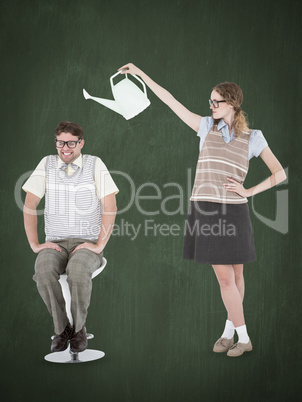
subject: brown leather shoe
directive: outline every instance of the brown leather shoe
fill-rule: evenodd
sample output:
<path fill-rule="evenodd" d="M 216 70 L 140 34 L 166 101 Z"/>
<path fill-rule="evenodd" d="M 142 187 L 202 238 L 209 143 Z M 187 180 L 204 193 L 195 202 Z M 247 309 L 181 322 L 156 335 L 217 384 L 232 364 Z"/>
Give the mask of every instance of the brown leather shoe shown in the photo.
<path fill-rule="evenodd" d="M 230 338 L 232 339 L 224 338 L 219 338 L 214 345 L 213 350 L 214 352 L 218 353 L 222 353 L 226 352 L 230 349 L 234 342 L 234 337 Z"/>
<path fill-rule="evenodd" d="M 70 351 L 74 353 L 78 353 L 84 351 L 87 347 L 88 343 L 87 341 L 86 330 L 85 325 L 81 330 L 75 333 L 75 331 L 73 334 L 70 340 Z"/>
<path fill-rule="evenodd" d="M 58 352 L 66 350 L 68 346 L 68 342 L 73 332 L 73 328 L 69 325 L 71 324 L 67 324 L 67 325 L 62 333 L 58 335 L 56 333 L 54 336 L 51 345 L 51 352 Z"/>
<path fill-rule="evenodd" d="M 237 357 L 242 355 L 244 352 L 248 351 L 252 351 L 252 344 L 250 339 L 248 343 L 242 343 L 238 342 L 231 347 L 227 353 L 227 356 L 233 357 Z"/>

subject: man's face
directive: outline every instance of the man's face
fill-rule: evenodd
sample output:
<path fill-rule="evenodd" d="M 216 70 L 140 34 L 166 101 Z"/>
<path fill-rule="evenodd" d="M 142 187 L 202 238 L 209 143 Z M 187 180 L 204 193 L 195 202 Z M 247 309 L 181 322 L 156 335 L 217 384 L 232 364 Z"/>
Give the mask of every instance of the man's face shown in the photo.
<path fill-rule="evenodd" d="M 57 151 L 59 156 L 63 162 L 67 163 L 71 163 L 73 162 L 79 157 L 81 153 L 81 149 L 83 148 L 84 144 L 84 140 L 82 140 L 78 143 L 77 143 L 75 148 L 69 148 L 67 144 L 66 145 L 65 143 L 63 148 L 57 148 Z M 79 139 L 78 137 L 73 135 L 74 134 L 62 132 L 56 137 L 57 141 L 76 141 L 76 143 Z"/>

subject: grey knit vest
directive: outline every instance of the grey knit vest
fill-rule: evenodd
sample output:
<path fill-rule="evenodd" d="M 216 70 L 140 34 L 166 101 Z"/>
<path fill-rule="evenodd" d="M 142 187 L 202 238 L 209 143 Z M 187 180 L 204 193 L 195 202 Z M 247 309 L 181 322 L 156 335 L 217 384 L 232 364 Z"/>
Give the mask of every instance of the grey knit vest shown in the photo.
<path fill-rule="evenodd" d="M 56 240 L 70 238 L 81 238 L 89 240 L 96 241 L 99 235 L 101 226 L 101 205 L 99 200 L 96 195 L 96 190 L 94 178 L 95 157 L 88 155 L 83 155 L 83 161 L 82 168 L 78 168 L 72 176 L 68 176 L 65 171 L 58 168 L 58 156 L 52 155 L 47 157 L 46 166 L 46 182 L 45 205 L 44 214 L 46 241 Z"/>

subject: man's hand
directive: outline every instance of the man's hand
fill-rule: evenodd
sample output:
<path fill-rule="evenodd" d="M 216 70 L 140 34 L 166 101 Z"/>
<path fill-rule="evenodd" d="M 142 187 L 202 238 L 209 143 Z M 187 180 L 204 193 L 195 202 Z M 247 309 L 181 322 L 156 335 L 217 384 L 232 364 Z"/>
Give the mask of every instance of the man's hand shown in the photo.
<path fill-rule="evenodd" d="M 51 249 L 58 250 L 56 251 L 61 252 L 62 250 L 60 246 L 58 244 L 50 242 L 44 242 L 46 243 L 39 244 L 35 244 L 31 245 L 31 247 L 34 252 L 35 253 L 39 253 L 41 250 L 49 248 Z"/>
<path fill-rule="evenodd" d="M 99 254 L 103 251 L 103 247 L 93 243 L 83 242 L 85 243 L 83 243 L 79 245 L 74 249 L 72 253 L 73 253 L 81 249 L 87 249 L 97 254 Z"/>

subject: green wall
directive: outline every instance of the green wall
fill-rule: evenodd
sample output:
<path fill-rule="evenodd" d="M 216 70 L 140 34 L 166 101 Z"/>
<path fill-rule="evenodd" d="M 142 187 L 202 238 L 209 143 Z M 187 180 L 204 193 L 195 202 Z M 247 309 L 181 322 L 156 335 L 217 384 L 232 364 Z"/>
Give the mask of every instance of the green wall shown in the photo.
<path fill-rule="evenodd" d="M 301 5 L 300 1 L 255 1 L 162 0 L 99 1 L 13 0 L 1 4 L 1 148 L 2 200 L 1 233 L 2 266 L 0 283 L 1 311 L 1 391 L 7 401 L 97 401 L 290 401 L 301 392 L 301 324 L 301 247 L 300 224 L 301 172 L 300 168 L 301 126 Z M 157 224 L 176 224 L 183 229 L 189 197 L 187 173 L 191 170 L 193 177 L 198 154 L 198 137 L 148 90 L 151 106 L 138 116 L 128 121 L 105 107 L 83 98 L 82 87 L 95 96 L 112 98 L 109 77 L 126 62 L 135 63 L 196 114 L 209 115 L 208 99 L 213 86 L 220 81 L 234 81 L 240 84 L 245 95 L 243 109 L 248 113 L 251 127 L 261 129 L 271 148 L 288 173 L 288 182 L 255 197 L 253 206 L 264 216 L 274 220 L 277 193 L 283 189 L 288 196 L 289 208 L 282 214 L 289 219 L 288 233 L 283 234 L 264 224 L 250 208 L 258 260 L 245 266 L 246 294 L 244 304 L 246 320 L 255 351 L 236 360 L 212 353 L 212 346 L 221 333 L 226 318 L 216 279 L 210 266 L 182 260 L 182 234 L 174 236 L 139 235 L 134 241 L 127 234 L 112 236 L 104 253 L 109 262 L 103 274 L 95 279 L 87 323 L 88 330 L 96 335 L 89 348 L 105 350 L 105 359 L 83 365 L 53 365 L 42 359 L 49 351 L 52 322 L 32 280 L 35 256 L 28 245 L 24 231 L 22 213 L 14 199 L 20 198 L 18 179 L 36 166 L 43 156 L 54 153 L 53 132 L 59 121 L 66 120 L 74 121 L 84 126 L 86 142 L 84 151 L 101 157 L 109 169 L 125 172 L 132 178 L 136 189 L 145 182 L 155 183 L 162 190 L 163 198 L 175 195 L 175 188 L 163 186 L 170 182 L 178 183 L 184 190 L 184 212 L 168 216 L 162 213 L 146 217 L 134 206 L 117 216 L 116 223 L 144 224 L 147 218 Z M 260 158 L 252 158 L 246 187 L 254 186 L 269 176 L 270 172 Z M 122 176 L 114 175 L 120 192 L 117 196 L 118 208 L 123 209 L 130 200 L 130 185 Z M 160 200 L 144 201 L 140 205 L 149 212 L 160 209 Z M 177 209 L 178 203 L 176 199 L 166 204 L 170 212 Z M 43 238 L 43 219 L 39 224 L 41 242 Z"/>

